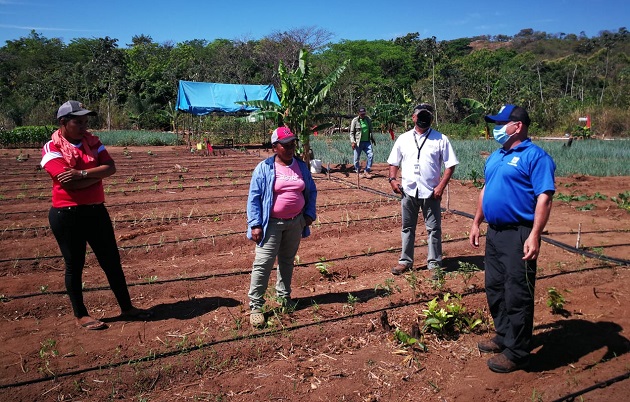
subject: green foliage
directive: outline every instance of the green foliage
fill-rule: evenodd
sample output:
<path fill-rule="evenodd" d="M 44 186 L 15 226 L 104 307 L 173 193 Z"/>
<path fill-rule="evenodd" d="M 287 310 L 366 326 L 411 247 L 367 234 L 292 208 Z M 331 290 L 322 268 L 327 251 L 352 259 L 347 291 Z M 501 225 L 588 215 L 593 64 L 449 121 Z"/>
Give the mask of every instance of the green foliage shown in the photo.
<path fill-rule="evenodd" d="M 400 293 L 401 291 L 400 287 L 398 286 L 392 278 L 386 278 L 383 284 L 377 284 L 375 287 L 375 291 L 379 291 L 380 290 L 384 292 L 386 296 L 388 296 L 392 295 L 395 291 Z"/>
<path fill-rule="evenodd" d="M 442 337 L 449 336 L 455 336 L 460 333 L 465 333 L 473 330 L 483 323 L 482 319 L 477 317 L 473 314 L 468 313 L 461 302 L 461 295 L 455 295 L 452 301 L 450 293 L 446 293 L 443 297 L 443 301 L 444 307 L 441 307 L 437 297 L 427 303 L 427 308 L 422 311 L 425 316 L 423 331 L 431 331 Z"/>
<path fill-rule="evenodd" d="M 428 347 L 418 339 L 413 337 L 409 334 L 399 328 L 395 328 L 394 335 L 397 341 L 404 347 L 415 347 L 421 350 L 426 352 Z"/>
<path fill-rule="evenodd" d="M 611 197 L 611 200 L 616 203 L 619 208 L 624 209 L 629 212 L 630 212 L 630 191 L 626 191 L 623 193 L 619 193 L 617 197 Z"/>
<path fill-rule="evenodd" d="M 321 275 L 326 278 L 331 278 L 333 277 L 333 273 L 331 264 L 327 262 L 325 257 L 320 257 L 319 259 L 320 261 L 315 264 L 315 266 L 318 270 Z"/>
<path fill-rule="evenodd" d="M 324 116 L 320 114 L 320 110 L 331 89 L 345 70 L 349 61 L 345 61 L 322 80 L 318 80 L 312 70 L 312 65 L 310 61 L 310 53 L 305 49 L 300 49 L 298 67 L 293 71 L 289 71 L 283 62 L 279 63 L 278 72 L 281 82 L 280 105 L 267 101 L 259 100 L 240 102 L 236 103 L 261 108 L 247 117 L 247 121 L 258 121 L 271 118 L 277 122 L 278 126 L 287 125 L 297 136 L 300 141 L 300 151 L 307 164 L 309 160 L 310 134 L 316 131 L 321 131 L 333 125 L 324 121 Z"/>
<path fill-rule="evenodd" d="M 145 146 L 162 146 L 166 145 L 173 146 L 182 144 L 181 138 L 179 138 L 176 134 L 164 132 L 144 131 L 119 130 L 117 131 L 104 131 L 96 133 L 99 137 L 102 143 L 107 146 L 123 146 L 123 147 L 144 145 Z"/>
<path fill-rule="evenodd" d="M 553 314 L 557 314 L 564 309 L 564 304 L 567 302 L 562 294 L 554 287 L 550 287 L 547 291 L 547 306 L 550 307 Z"/>
<path fill-rule="evenodd" d="M 460 261 L 458 261 L 458 267 L 457 274 L 461 275 L 463 279 L 465 284 L 470 280 L 475 273 L 481 271 L 481 269 L 476 265 L 471 263 Z"/>
<path fill-rule="evenodd" d="M 52 133 L 58 128 L 54 126 L 49 125 L 45 126 L 25 126 L 17 127 L 12 130 L 0 130 L 0 147 L 6 147 L 31 146 L 43 146 L 43 144 L 50 140 Z"/>

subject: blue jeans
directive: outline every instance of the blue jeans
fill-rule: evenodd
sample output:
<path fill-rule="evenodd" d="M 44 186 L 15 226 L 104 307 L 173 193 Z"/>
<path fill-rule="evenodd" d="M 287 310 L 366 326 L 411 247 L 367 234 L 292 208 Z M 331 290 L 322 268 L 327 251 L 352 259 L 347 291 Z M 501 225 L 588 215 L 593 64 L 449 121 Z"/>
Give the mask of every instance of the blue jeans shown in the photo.
<path fill-rule="evenodd" d="M 373 159 L 373 149 L 372 145 L 370 141 L 361 141 L 355 146 L 354 153 L 354 169 L 358 172 L 360 168 L 360 158 L 361 152 L 365 152 L 367 156 L 367 162 L 365 170 L 366 172 L 370 172 L 372 167 Z"/>
<path fill-rule="evenodd" d="M 441 216 L 440 201 L 434 198 L 420 199 L 406 193 L 401 201 L 402 219 L 402 229 L 401 233 L 402 241 L 402 248 L 399 263 L 411 267 L 414 261 L 414 247 L 416 228 L 420 210 L 422 211 L 428 236 L 428 247 L 427 264 L 428 268 L 434 268 L 442 265 L 441 221 Z"/>
<path fill-rule="evenodd" d="M 265 302 L 265 295 L 273 265 L 277 256 L 278 262 L 276 289 L 276 295 L 281 298 L 289 299 L 291 295 L 291 283 L 294 265 L 294 259 L 299 247 L 303 228 L 306 224 L 303 213 L 291 220 L 270 219 L 265 235 L 263 246 L 256 245 L 249 292 L 249 303 L 250 309 L 262 309 Z"/>

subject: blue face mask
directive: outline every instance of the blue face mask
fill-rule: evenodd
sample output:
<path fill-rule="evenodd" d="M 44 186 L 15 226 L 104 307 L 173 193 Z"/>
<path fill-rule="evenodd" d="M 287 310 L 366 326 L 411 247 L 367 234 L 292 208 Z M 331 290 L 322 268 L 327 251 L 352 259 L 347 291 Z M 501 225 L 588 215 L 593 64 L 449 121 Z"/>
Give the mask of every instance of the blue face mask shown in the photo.
<path fill-rule="evenodd" d="M 500 144 L 502 145 L 506 143 L 509 139 L 511 136 L 507 134 L 506 129 L 507 131 L 507 126 L 513 122 L 511 122 L 504 125 L 496 125 L 494 129 L 493 130 L 493 136 L 496 141 Z"/>

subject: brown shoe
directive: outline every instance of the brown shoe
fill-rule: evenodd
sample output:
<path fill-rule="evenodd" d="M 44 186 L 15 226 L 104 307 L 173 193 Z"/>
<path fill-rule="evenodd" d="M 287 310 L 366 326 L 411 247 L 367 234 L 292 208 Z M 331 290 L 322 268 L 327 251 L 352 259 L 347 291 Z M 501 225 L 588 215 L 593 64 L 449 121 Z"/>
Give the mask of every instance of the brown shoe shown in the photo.
<path fill-rule="evenodd" d="M 490 358 L 487 362 L 487 364 L 491 371 L 499 373 L 508 373 L 525 368 L 529 365 L 529 360 L 525 360 L 519 363 L 514 362 L 509 359 L 502 353 L 494 356 Z"/>
<path fill-rule="evenodd" d="M 411 267 L 405 264 L 400 264 L 399 262 L 399 264 L 391 269 L 391 273 L 395 275 L 400 275 L 402 274 L 411 268 Z"/>
<path fill-rule="evenodd" d="M 496 343 L 494 339 L 488 339 L 490 340 L 486 340 L 479 342 L 478 345 L 477 343 L 478 349 L 481 353 L 501 353 L 505 348 L 497 343 Z"/>

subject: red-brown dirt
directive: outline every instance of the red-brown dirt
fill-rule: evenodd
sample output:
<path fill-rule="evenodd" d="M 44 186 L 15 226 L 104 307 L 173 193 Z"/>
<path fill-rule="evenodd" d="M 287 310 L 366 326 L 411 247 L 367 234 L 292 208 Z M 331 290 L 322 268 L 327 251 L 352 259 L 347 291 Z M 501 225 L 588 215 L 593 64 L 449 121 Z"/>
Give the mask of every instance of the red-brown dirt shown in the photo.
<path fill-rule="evenodd" d="M 556 179 L 559 193 L 592 196 L 598 192 L 607 198 L 589 200 L 596 208 L 584 212 L 575 208 L 588 203 L 555 201 L 544 238 L 575 247 L 581 223 L 581 249 L 593 253 L 585 256 L 546 242 L 542 246 L 537 282 L 533 359 L 529 369 L 509 374 L 492 374 L 475 344 L 489 335 L 492 329 L 483 290 L 483 271 L 467 276 L 451 272 L 441 288 L 425 269 L 424 225 L 419 224 L 414 275 L 394 277 L 389 271 L 397 262 L 400 245 L 400 205 L 390 194 L 386 165 L 375 165 L 373 180 L 361 179 L 358 190 L 356 175 L 333 169 L 332 175 L 316 174 L 319 219 L 314 223 L 312 236 L 302 241 L 293 282 L 293 297 L 300 302 L 295 312 L 281 311 L 270 297 L 270 325 L 265 330 L 253 330 L 248 323 L 247 295 L 254 245 L 246 239 L 246 201 L 251 171 L 269 151 L 218 151 L 215 156 L 192 155 L 183 148 L 110 148 L 119 172 L 105 181 L 107 206 L 113 219 L 124 268 L 135 305 L 155 311 L 151 321 L 122 321 L 113 296 L 93 255 L 89 252 L 84 273 L 86 303 L 92 315 L 107 322 L 110 328 L 96 332 L 78 328 L 64 292 L 62 259 L 47 222 L 51 182 L 47 174 L 37 168 L 40 150 L 28 150 L 29 160 L 17 162 L 18 150 L 0 150 L 3 177 L 0 190 L 0 286 L 2 318 L 0 329 L 0 401 L 98 401 L 120 399 L 139 401 L 254 401 L 261 400 L 434 401 L 546 401 L 561 400 L 626 401 L 630 390 L 630 313 L 630 266 L 596 257 L 627 259 L 630 254 L 629 214 L 609 199 L 628 189 L 629 178 L 568 177 Z M 448 270 L 455 271 L 461 262 L 483 267 L 483 246 L 472 250 L 467 240 L 471 219 L 459 213 L 473 214 L 479 190 L 469 182 L 453 181 L 443 204 L 443 245 Z M 414 325 L 423 328 L 427 302 L 448 292 L 459 295 L 468 312 L 485 320 L 471 332 L 439 337 L 427 330 L 420 339 L 427 348 L 405 346 L 381 324 L 384 311 L 390 326 L 410 334 Z M 553 314 L 547 304 L 547 290 L 553 286 L 568 300 L 560 314 Z M 318 268 L 327 268 L 332 273 L 325 277 Z"/>

